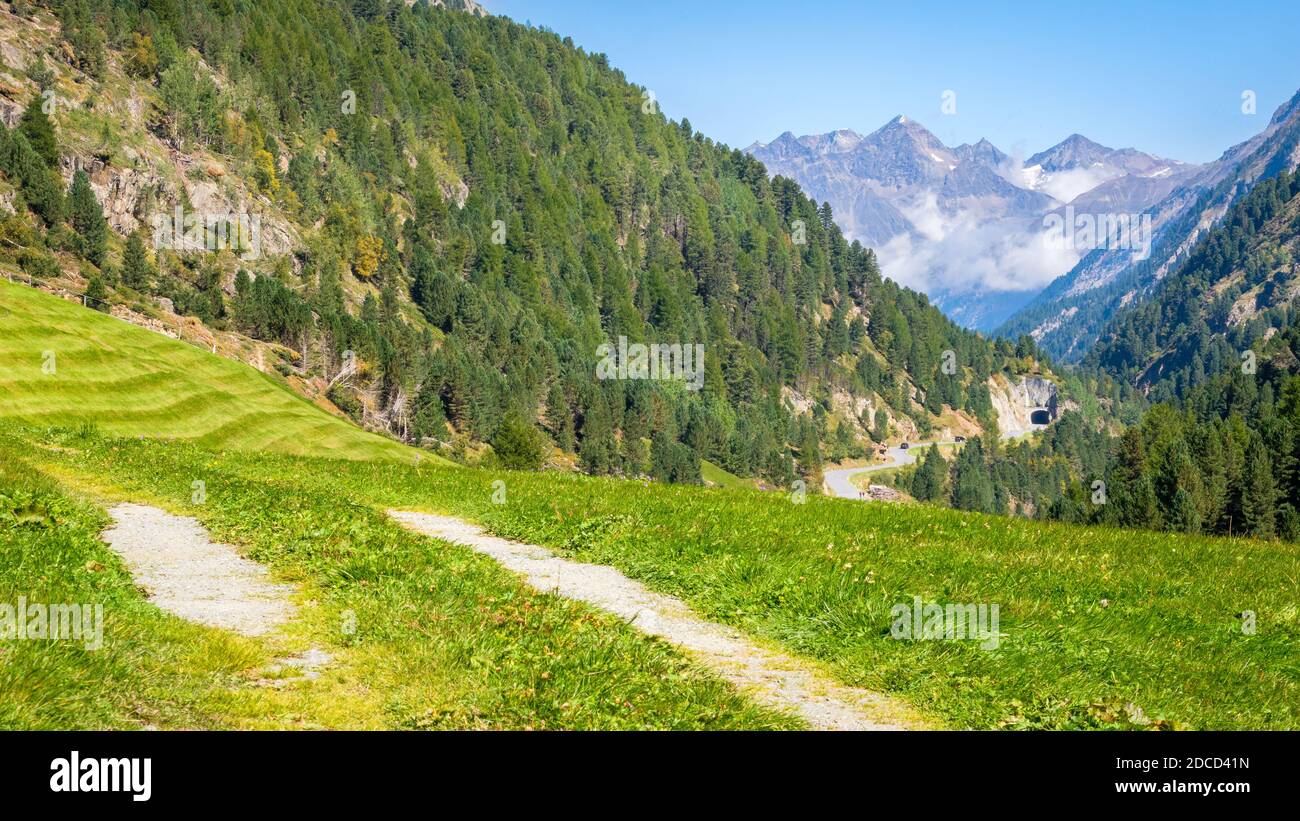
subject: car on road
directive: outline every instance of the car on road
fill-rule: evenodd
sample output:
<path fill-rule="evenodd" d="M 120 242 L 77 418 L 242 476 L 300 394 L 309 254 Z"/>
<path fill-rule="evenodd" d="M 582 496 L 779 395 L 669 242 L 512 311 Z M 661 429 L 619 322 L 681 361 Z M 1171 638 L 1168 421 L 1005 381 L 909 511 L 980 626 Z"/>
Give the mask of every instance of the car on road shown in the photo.
<path fill-rule="evenodd" d="M 954 441 L 957 443 L 963 443 L 967 441 L 965 436 L 957 436 Z"/>
<path fill-rule="evenodd" d="M 910 446 L 907 442 L 903 442 L 900 446 L 901 451 L 902 450 L 908 450 Z"/>

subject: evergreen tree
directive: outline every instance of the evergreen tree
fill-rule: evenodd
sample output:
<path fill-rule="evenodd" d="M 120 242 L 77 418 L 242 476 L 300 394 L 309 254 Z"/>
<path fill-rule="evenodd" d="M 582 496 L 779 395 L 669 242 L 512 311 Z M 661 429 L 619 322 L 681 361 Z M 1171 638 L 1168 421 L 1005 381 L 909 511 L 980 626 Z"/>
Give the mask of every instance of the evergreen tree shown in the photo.
<path fill-rule="evenodd" d="M 20 130 L 9 131 L 0 126 L 0 170 L 4 171 L 6 176 L 20 183 L 23 197 L 32 210 L 48 225 L 52 226 L 62 218 L 64 196 L 57 172 L 50 168 L 32 147 L 30 143 Z"/>
<path fill-rule="evenodd" d="M 820 493 L 824 479 L 823 474 L 823 466 L 816 428 L 811 418 L 806 415 L 801 418 L 801 426 L 799 461 L 802 475 L 809 493 Z"/>
<path fill-rule="evenodd" d="M 597 395 L 584 412 L 581 433 L 581 442 L 578 453 L 583 470 L 591 474 L 607 474 L 613 472 L 616 466 L 618 449 L 608 409 L 603 398 Z"/>
<path fill-rule="evenodd" d="M 1102 520 L 1126 527 L 1143 528 L 1155 528 L 1159 526 L 1158 511 L 1154 489 L 1146 469 L 1146 460 L 1140 428 L 1130 428 L 1121 437 L 1116 462 L 1107 482 L 1107 505 L 1101 515 Z"/>
<path fill-rule="evenodd" d="M 44 98 L 38 95 L 30 100 L 23 113 L 17 127 L 37 154 L 49 169 L 57 169 L 59 164 L 59 148 L 52 123 L 44 111 Z"/>
<path fill-rule="evenodd" d="M 1261 538 L 1272 538 L 1276 532 L 1277 495 L 1274 481 L 1272 460 L 1261 439 L 1255 436 L 1246 454 L 1243 475 L 1242 513 L 1241 533 Z"/>
<path fill-rule="evenodd" d="M 960 451 L 955 461 L 951 497 L 951 505 L 957 509 L 980 512 L 995 512 L 995 502 L 993 484 L 988 472 L 981 438 L 977 436 L 971 438 Z"/>
<path fill-rule="evenodd" d="M 556 381 L 551 387 L 546 399 L 546 421 L 558 446 L 565 452 L 573 452 L 575 445 L 575 439 L 573 415 L 565 389 L 562 382 Z"/>
<path fill-rule="evenodd" d="M 1200 479 L 1196 468 L 1190 459 L 1189 450 L 1184 440 L 1180 436 L 1166 449 L 1153 481 L 1156 496 L 1163 520 L 1170 529 L 1190 533 L 1199 532 L 1203 523 L 1197 496 L 1200 490 Z"/>
<path fill-rule="evenodd" d="M 931 446 L 927 451 L 913 477 L 910 490 L 913 497 L 920 501 L 935 501 L 945 498 L 944 493 L 948 470 L 948 465 L 947 461 L 940 452 L 938 446 Z"/>
<path fill-rule="evenodd" d="M 536 427 L 517 415 L 511 415 L 504 420 L 491 440 L 494 453 L 504 468 L 515 470 L 538 470 L 542 465 L 545 457 L 543 437 Z"/>
<path fill-rule="evenodd" d="M 121 275 L 123 284 L 137 290 L 144 290 L 150 287 L 155 275 L 153 267 L 148 258 L 144 244 L 138 233 L 132 233 L 128 238 L 124 249 Z M 248 273 L 240 269 L 239 274 L 242 278 L 245 290 L 248 286 Z"/>
<path fill-rule="evenodd" d="M 86 306 L 101 312 L 108 313 L 110 309 L 108 302 L 108 293 L 102 278 L 98 275 L 93 275 L 89 278 L 85 294 Z"/>
<path fill-rule="evenodd" d="M 876 408 L 873 414 L 873 422 L 870 434 L 872 439 L 878 443 L 882 443 L 888 440 L 890 433 L 890 426 L 888 414 L 883 408 Z"/>
<path fill-rule="evenodd" d="M 1200 532 L 1202 520 L 1200 511 L 1193 494 L 1183 487 L 1177 487 L 1165 515 L 1166 521 L 1170 529 L 1180 532 L 1194 534 Z"/>
<path fill-rule="evenodd" d="M 68 194 L 68 206 L 70 221 L 77 234 L 82 256 L 97 266 L 102 266 L 107 250 L 108 227 L 101 207 L 90 186 L 88 175 L 80 168 L 75 174 Z"/>

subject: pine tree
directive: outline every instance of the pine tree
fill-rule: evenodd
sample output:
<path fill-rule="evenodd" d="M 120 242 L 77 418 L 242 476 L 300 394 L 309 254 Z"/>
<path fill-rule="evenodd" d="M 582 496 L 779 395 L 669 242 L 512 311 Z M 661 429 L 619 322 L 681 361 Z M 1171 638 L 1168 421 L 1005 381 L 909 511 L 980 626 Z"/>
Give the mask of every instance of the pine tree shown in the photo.
<path fill-rule="evenodd" d="M 584 411 L 581 440 L 578 452 L 582 467 L 588 473 L 597 475 L 610 473 L 614 468 L 617 455 L 617 445 L 608 409 L 603 397 L 597 395 Z"/>
<path fill-rule="evenodd" d="M 801 472 L 810 493 L 819 493 L 823 483 L 823 465 L 816 428 L 811 418 L 806 415 L 802 417 L 799 457 Z"/>
<path fill-rule="evenodd" d="M 434 379 L 427 379 L 422 385 L 416 397 L 414 415 L 412 421 L 412 438 L 418 445 L 426 439 L 445 440 L 447 436 L 446 417 L 442 401 L 438 391 L 439 385 Z"/>
<path fill-rule="evenodd" d="M 1260 437 L 1255 435 L 1247 451 L 1243 473 L 1242 513 L 1241 532 L 1261 538 L 1272 538 L 1276 532 L 1277 496 L 1272 461 Z"/>
<path fill-rule="evenodd" d="M 873 422 L 872 429 L 870 433 L 872 439 L 879 443 L 883 443 L 889 438 L 890 432 L 890 424 L 888 415 L 883 408 L 876 408 L 873 414 Z M 871 358 L 868 353 L 867 358 Z"/>
<path fill-rule="evenodd" d="M 510 415 L 501 424 L 490 442 L 496 457 L 505 469 L 518 470 L 539 470 L 545 458 L 543 437 L 533 425 L 518 415 Z"/>
<path fill-rule="evenodd" d="M 660 429 L 655 432 L 651 442 L 651 462 L 650 471 L 652 476 L 659 481 L 670 481 L 673 473 L 673 440 L 664 429 Z"/>
<path fill-rule="evenodd" d="M 60 160 L 58 145 L 53 126 L 43 108 L 44 99 L 39 95 L 30 100 L 21 117 L 18 128 L 48 168 L 57 169 Z"/>
<path fill-rule="evenodd" d="M 1153 486 L 1146 470 L 1146 460 L 1140 428 L 1130 428 L 1122 435 L 1115 465 L 1112 469 L 1106 489 L 1106 507 L 1101 516 L 1101 520 L 1126 527 L 1143 528 L 1158 528 L 1158 509 Z"/>
<path fill-rule="evenodd" d="M 833 212 L 832 207 L 828 201 L 824 201 L 818 210 L 818 219 L 824 231 L 830 231 L 834 225 Z"/>
<path fill-rule="evenodd" d="M 955 461 L 952 491 L 952 507 L 959 509 L 980 512 L 995 512 L 996 507 L 992 482 L 989 476 L 984 454 L 984 448 L 980 437 L 976 436 L 971 438 L 961 450 Z"/>
<path fill-rule="evenodd" d="M 929 447 L 926 453 L 913 477 L 911 488 L 911 493 L 918 501 L 935 501 L 943 498 L 948 469 L 947 461 L 940 452 L 938 446 Z"/>
<path fill-rule="evenodd" d="M 1179 532 L 1192 534 L 1199 533 L 1201 529 L 1201 515 L 1193 495 L 1187 489 L 1177 486 L 1166 514 L 1166 521 L 1170 529 Z"/>
<path fill-rule="evenodd" d="M 148 258 L 144 244 L 138 233 L 132 233 L 127 240 L 123 254 L 122 269 L 121 273 L 123 284 L 137 290 L 144 290 L 150 287 L 155 274 L 153 267 Z M 244 285 L 246 290 L 248 285 L 248 274 L 241 269 L 239 273 L 243 276 Z"/>
<path fill-rule="evenodd" d="M 93 275 L 89 278 L 85 294 L 86 306 L 98 311 L 105 313 L 109 312 L 108 293 L 101 276 Z"/>
<path fill-rule="evenodd" d="M 1198 495 L 1201 489 L 1200 476 L 1192 461 L 1185 441 L 1180 437 L 1167 447 L 1153 480 L 1155 494 L 1166 526 L 1172 530 L 1190 533 L 1201 532 L 1202 517 L 1198 503 Z"/>
<path fill-rule="evenodd" d="M 68 202 L 69 215 L 72 226 L 78 235 L 82 256 L 97 266 L 102 266 L 107 250 L 108 227 L 102 209 L 91 188 L 87 174 L 79 169 L 75 175 L 69 191 Z"/>
<path fill-rule="evenodd" d="M 18 181 L 21 185 L 23 197 L 34 212 L 48 225 L 54 225 L 62 218 L 64 206 L 62 186 L 56 172 L 48 166 L 33 148 L 21 130 L 8 131 L 0 127 L 3 134 L 0 143 L 0 169 L 10 178 Z"/>
<path fill-rule="evenodd" d="M 561 449 L 567 453 L 573 452 L 575 445 L 575 439 L 573 415 L 563 383 L 558 380 L 552 384 L 546 400 L 546 420 L 554 438 Z"/>

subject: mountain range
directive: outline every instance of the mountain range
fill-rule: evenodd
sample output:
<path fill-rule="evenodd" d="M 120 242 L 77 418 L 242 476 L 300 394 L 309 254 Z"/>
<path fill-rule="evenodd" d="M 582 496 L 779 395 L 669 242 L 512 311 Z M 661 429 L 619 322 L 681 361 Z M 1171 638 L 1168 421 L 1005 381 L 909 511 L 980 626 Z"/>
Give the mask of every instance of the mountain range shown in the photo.
<path fill-rule="evenodd" d="M 1295 168 L 1300 161 L 1300 92 L 1275 111 L 1266 128 L 1254 137 L 1229 149 L 1219 159 L 1201 166 L 1184 166 L 1144 184 L 1145 188 L 1133 196 L 1130 177 L 1119 178 L 1093 190 L 1079 198 L 1092 201 L 1090 208 L 1132 208 L 1144 200 L 1152 221 L 1151 255 L 1139 260 L 1123 249 L 1099 248 L 1091 252 L 997 329 L 998 334 L 1014 336 L 1028 332 L 1046 351 L 1068 362 L 1083 359 L 1118 311 L 1140 305 L 1169 272 L 1190 254 L 1198 239 L 1217 224 L 1232 207 L 1259 182 Z M 1162 197 L 1152 200 L 1151 195 L 1167 188 Z"/>
<path fill-rule="evenodd" d="M 1022 162 L 985 140 L 950 148 L 917 121 L 899 115 L 866 137 L 847 130 L 799 138 L 788 132 L 767 144 L 757 143 L 746 149 L 773 173 L 795 179 L 814 199 L 829 202 L 843 231 L 878 250 L 884 272 L 903 283 L 923 290 L 957 322 L 986 331 L 995 328 L 1057 277 L 1069 271 L 1082 256 L 1076 249 L 1053 242 L 1043 226 L 1045 217 L 1069 204 L 1078 212 L 1110 211 L 1118 207 L 1138 211 L 1160 200 L 1201 167 L 1165 159 L 1129 148 L 1112 150 L 1076 134 Z"/>

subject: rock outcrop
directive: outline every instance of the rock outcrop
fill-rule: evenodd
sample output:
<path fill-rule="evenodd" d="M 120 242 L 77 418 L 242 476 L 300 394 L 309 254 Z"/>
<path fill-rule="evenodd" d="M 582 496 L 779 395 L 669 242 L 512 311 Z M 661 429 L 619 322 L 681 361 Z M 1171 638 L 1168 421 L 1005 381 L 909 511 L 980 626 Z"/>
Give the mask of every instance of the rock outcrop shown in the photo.
<path fill-rule="evenodd" d="M 1042 376 L 1023 376 L 1018 383 L 1013 384 L 1000 374 L 989 378 L 988 385 L 993 406 L 998 415 L 999 435 L 1003 438 L 1014 438 L 1030 431 L 1040 429 L 1058 418 L 1061 412 L 1059 391 L 1055 384 Z M 1047 423 L 1034 420 L 1034 411 L 1046 410 Z"/>

